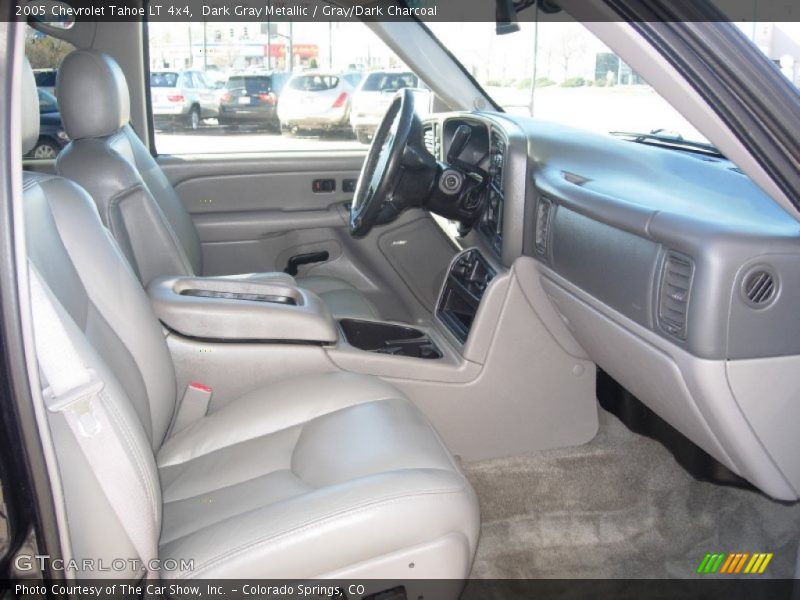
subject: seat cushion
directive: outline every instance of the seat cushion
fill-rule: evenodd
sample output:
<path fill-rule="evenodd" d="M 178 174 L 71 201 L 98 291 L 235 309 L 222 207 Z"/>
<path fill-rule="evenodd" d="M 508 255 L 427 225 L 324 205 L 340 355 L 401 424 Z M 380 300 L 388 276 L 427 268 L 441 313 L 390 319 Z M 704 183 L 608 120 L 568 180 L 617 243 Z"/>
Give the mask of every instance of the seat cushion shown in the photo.
<path fill-rule="evenodd" d="M 235 400 L 168 439 L 157 456 L 163 490 L 164 506 L 160 558 L 194 559 L 194 570 L 164 575 L 191 578 L 310 578 L 455 534 L 463 541 L 465 557 L 473 557 L 479 528 L 479 514 L 475 494 L 436 433 L 416 407 L 392 387 L 375 378 L 347 373 L 332 373 L 283 381 Z"/>
<path fill-rule="evenodd" d="M 337 317 L 379 318 L 378 312 L 363 293 L 347 282 L 334 277 L 320 276 L 297 277 L 297 285 L 313 292 L 323 300 L 333 315 Z"/>

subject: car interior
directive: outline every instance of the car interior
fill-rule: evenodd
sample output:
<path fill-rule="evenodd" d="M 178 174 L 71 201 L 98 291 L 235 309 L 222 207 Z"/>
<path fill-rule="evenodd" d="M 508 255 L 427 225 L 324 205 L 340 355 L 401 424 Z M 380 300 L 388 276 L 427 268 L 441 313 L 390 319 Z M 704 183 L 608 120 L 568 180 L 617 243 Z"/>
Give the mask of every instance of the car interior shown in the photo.
<path fill-rule="evenodd" d="M 70 30 L 31 24 L 76 46 L 59 65 L 55 96 L 69 142 L 54 160 L 25 160 L 15 204 L 24 246 L 18 278 L 30 299 L 28 341 L 32 395 L 63 557 L 190 561 L 192 566 L 158 573 L 168 579 L 353 579 L 405 581 L 405 597 L 414 597 L 412 579 L 460 582 L 441 596 L 458 597 L 462 580 L 517 578 L 692 577 L 705 551 L 774 552 L 767 576 L 796 578 L 800 537 L 800 409 L 797 374 L 800 370 L 800 213 L 771 172 L 691 81 L 629 22 L 599 18 L 585 26 L 621 55 L 721 151 L 713 155 L 627 140 L 503 111 L 420 22 L 371 22 L 370 27 L 435 92 L 437 111 L 420 114 L 411 88 L 399 90 L 365 150 L 175 155 L 154 152 L 141 22 L 80 22 Z M 19 36 L 24 23 L 7 23 L 13 51 L 11 122 L 21 158 L 39 139 L 38 89 Z M 141 577 L 131 565 L 115 577 Z"/>

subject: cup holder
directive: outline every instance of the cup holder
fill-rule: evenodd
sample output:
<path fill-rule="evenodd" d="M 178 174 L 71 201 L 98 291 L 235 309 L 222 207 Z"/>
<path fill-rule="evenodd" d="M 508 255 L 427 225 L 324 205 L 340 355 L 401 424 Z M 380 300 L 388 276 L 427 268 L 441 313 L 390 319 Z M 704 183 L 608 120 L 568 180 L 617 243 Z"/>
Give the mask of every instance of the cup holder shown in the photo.
<path fill-rule="evenodd" d="M 442 358 L 442 353 L 431 339 L 423 332 L 414 328 L 392 324 L 352 319 L 341 319 L 339 323 L 343 333 L 349 344 L 359 349 L 372 352 L 401 356 L 426 359 L 437 359 Z"/>

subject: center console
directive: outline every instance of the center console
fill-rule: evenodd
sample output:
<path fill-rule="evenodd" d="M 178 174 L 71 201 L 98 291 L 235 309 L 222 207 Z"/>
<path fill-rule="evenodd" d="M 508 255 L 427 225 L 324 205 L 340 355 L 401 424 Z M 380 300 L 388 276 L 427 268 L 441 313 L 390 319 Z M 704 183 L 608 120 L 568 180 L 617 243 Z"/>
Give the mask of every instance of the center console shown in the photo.
<path fill-rule="evenodd" d="M 473 248 L 464 251 L 453 260 L 443 286 L 437 307 L 436 315 L 441 322 L 461 343 L 465 343 L 484 293 L 492 279 L 496 276 L 496 272 L 477 248 Z"/>

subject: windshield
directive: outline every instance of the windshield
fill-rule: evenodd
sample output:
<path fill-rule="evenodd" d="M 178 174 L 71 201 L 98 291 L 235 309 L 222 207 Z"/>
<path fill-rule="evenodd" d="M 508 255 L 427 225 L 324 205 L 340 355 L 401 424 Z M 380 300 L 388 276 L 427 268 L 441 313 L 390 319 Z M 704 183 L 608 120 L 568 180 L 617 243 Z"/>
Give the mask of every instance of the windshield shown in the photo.
<path fill-rule="evenodd" d="M 635 71 L 579 22 L 522 22 L 518 32 L 502 35 L 496 35 L 495 23 L 429 23 L 429 28 L 505 111 L 562 123 L 601 133 L 636 134 L 622 137 L 635 142 L 661 144 L 664 139 L 671 144 L 683 142 L 708 144 L 708 140 L 673 108 Z M 739 27 L 796 83 L 800 80 L 800 33 L 797 23 L 739 24 Z"/>
<path fill-rule="evenodd" d="M 175 87 L 178 79 L 178 74 L 174 72 L 152 72 L 150 78 L 150 87 Z"/>

